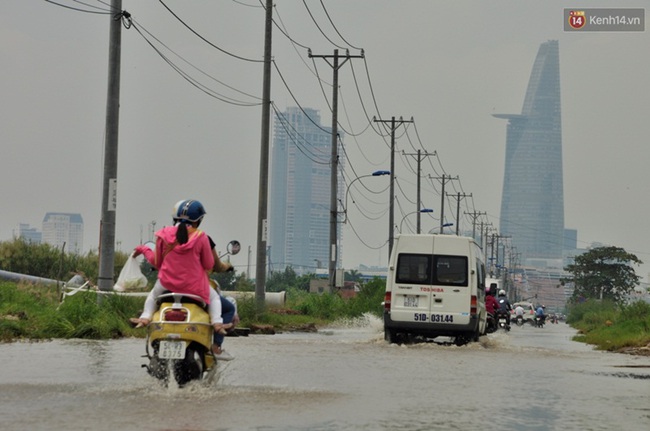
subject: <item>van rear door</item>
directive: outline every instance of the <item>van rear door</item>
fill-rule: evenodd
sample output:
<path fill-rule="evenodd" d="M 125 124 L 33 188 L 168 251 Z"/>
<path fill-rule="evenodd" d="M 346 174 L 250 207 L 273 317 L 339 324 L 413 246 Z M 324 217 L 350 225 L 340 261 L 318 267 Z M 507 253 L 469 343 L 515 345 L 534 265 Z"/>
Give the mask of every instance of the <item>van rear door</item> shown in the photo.
<path fill-rule="evenodd" d="M 395 269 L 391 305 L 391 317 L 393 321 L 408 321 L 437 324 L 466 325 L 470 320 L 470 260 L 469 241 L 459 241 L 458 237 L 422 235 L 418 237 L 410 236 L 404 243 L 398 242 L 397 247 L 408 246 L 398 252 Z"/>

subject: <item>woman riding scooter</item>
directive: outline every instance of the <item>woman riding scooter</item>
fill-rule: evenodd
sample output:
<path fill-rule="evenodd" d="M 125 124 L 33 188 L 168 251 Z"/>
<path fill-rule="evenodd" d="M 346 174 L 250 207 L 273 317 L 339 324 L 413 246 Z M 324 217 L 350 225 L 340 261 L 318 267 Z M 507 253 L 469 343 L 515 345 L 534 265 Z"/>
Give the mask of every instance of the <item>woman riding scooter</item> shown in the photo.
<path fill-rule="evenodd" d="M 194 294 L 200 297 L 208 306 L 211 322 L 216 332 L 224 330 L 220 298 L 217 292 L 211 289 L 205 271 L 211 271 L 215 264 L 213 255 L 207 235 L 198 228 L 206 212 L 202 204 L 196 200 L 186 200 L 178 203 L 179 208 L 174 215 L 175 225 L 166 227 L 156 232 L 156 249 L 155 253 L 149 247 L 142 245 L 137 246 L 133 253 L 133 257 L 143 254 L 150 264 L 158 270 L 158 280 L 146 299 L 143 313 L 138 320 L 138 326 L 144 326 L 148 325 L 156 308 L 156 298 L 167 290 L 176 293 Z"/>

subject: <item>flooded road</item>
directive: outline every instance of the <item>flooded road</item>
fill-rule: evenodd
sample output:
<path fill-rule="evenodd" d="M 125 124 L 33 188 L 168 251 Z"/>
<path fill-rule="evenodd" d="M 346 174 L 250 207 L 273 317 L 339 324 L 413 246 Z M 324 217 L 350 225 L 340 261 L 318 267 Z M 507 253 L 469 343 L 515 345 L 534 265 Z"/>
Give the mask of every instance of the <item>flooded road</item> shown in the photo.
<path fill-rule="evenodd" d="M 544 328 L 514 327 L 509 334 L 496 333 L 463 347 L 426 343 L 406 346 L 390 345 L 383 340 L 381 320 L 372 318 L 312 333 L 295 333 L 228 338 L 225 346 L 237 359 L 221 365 L 219 381 L 209 387 L 194 385 L 183 389 L 162 387 L 143 370 L 144 340 L 136 339 L 105 341 L 74 340 L 0 345 L 0 415 L 3 429 L 56 430 L 388 430 L 437 430 L 481 428 L 511 430 L 573 430 L 650 429 L 650 358 L 592 351 L 591 347 L 570 340 L 575 331 L 565 324 L 548 325 Z"/>

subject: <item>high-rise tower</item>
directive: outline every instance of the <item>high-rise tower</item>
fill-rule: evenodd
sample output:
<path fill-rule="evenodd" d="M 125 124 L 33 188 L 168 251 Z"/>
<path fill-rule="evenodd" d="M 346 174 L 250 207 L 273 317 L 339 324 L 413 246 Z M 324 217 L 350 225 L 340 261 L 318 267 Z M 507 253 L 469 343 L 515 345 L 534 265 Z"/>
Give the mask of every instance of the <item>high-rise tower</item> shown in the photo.
<path fill-rule="evenodd" d="M 82 216 L 76 213 L 65 213 L 47 212 L 42 223 L 42 241 L 60 249 L 65 243 L 68 251 L 72 253 L 81 254 L 83 250 L 83 234 L 84 226 Z"/>
<path fill-rule="evenodd" d="M 511 241 L 524 260 L 539 259 L 562 259 L 564 223 L 561 116 L 559 61 L 558 41 L 549 41 L 541 44 L 533 66 L 521 114 L 494 114 L 496 118 L 508 119 L 504 177 L 500 219 L 500 234 L 512 237 Z"/>
<path fill-rule="evenodd" d="M 316 110 L 307 108 L 290 107 L 284 112 L 276 115 L 274 126 L 274 135 L 271 162 L 271 177 L 269 198 L 269 262 L 273 271 L 282 271 L 289 265 L 299 274 L 310 272 L 314 273 L 317 268 L 327 268 L 329 256 L 330 202 L 330 180 L 331 128 L 321 125 L 320 113 Z M 337 231 L 337 242 L 340 243 L 340 231 Z M 339 191 L 343 180 L 339 177 Z"/>

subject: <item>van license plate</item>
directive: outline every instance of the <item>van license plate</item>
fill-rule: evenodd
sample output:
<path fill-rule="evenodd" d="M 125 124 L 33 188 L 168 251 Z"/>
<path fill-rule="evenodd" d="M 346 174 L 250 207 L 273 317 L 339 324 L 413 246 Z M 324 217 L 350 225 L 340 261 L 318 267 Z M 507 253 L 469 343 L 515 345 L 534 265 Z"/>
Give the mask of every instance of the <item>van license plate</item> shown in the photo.
<path fill-rule="evenodd" d="M 159 348 L 159 358 L 164 359 L 183 359 L 185 356 L 185 342 L 181 341 L 177 341 L 161 340 Z"/>
<path fill-rule="evenodd" d="M 413 295 L 405 295 L 404 298 L 404 307 L 418 307 L 419 305 L 419 296 Z"/>

